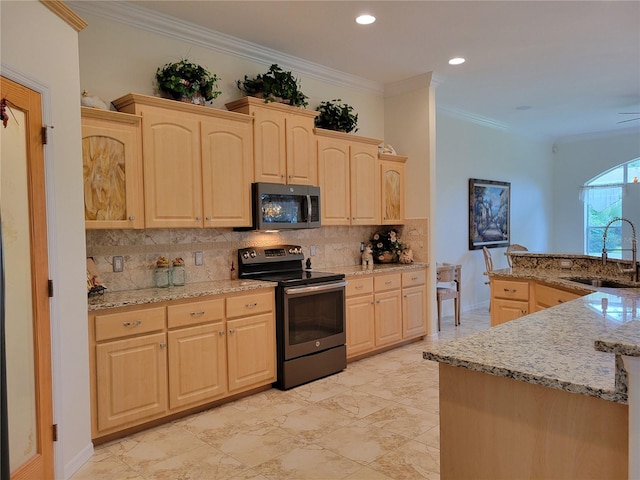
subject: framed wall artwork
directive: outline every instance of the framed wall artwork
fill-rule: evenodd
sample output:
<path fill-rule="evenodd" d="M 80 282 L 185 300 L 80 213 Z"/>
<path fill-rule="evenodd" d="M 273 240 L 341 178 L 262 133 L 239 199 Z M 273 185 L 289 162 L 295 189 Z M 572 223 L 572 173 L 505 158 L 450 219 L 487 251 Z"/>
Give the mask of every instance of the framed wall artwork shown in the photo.
<path fill-rule="evenodd" d="M 510 183 L 504 182 L 470 178 L 469 183 L 469 250 L 486 248 L 507 247 L 510 243 Z"/>

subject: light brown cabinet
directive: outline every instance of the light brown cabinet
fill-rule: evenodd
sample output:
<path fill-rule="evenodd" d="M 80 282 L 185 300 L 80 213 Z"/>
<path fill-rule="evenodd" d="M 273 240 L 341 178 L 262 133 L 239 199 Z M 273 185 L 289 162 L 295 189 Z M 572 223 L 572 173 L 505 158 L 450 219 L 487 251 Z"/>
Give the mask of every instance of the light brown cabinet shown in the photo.
<path fill-rule="evenodd" d="M 112 102 L 119 110 L 142 115 L 145 223 L 146 228 L 240 227 L 251 225 L 251 184 L 253 180 L 252 118 L 246 115 L 137 94 L 129 94 Z"/>
<path fill-rule="evenodd" d="M 98 438 L 190 409 L 203 406 L 258 387 L 268 385 L 276 380 L 274 298 L 273 288 L 254 291 L 213 296 L 197 301 L 182 300 L 162 303 L 153 307 L 126 307 L 89 314 L 90 334 L 90 358 L 92 405 L 92 437 Z"/>
<path fill-rule="evenodd" d="M 536 282 L 534 288 L 534 292 L 535 306 L 534 311 L 538 311 L 561 304 L 574 299 L 578 298 L 584 294 L 571 290 L 558 288 Z"/>
<path fill-rule="evenodd" d="M 427 334 L 427 312 L 428 308 L 427 301 L 426 274 L 426 270 L 415 270 L 417 271 L 405 272 L 402 274 L 403 318 L 403 339 L 422 336 Z"/>
<path fill-rule="evenodd" d="M 85 107 L 81 107 L 85 227 L 89 229 L 128 228 L 144 228 L 143 201 L 143 178 L 141 120 L 140 116 Z"/>
<path fill-rule="evenodd" d="M 328 130 L 316 129 L 318 156 L 318 167 L 319 183 L 322 193 L 321 215 L 323 225 L 380 225 L 380 172 L 378 168 L 378 153 L 377 146 L 381 141 Z"/>
<path fill-rule="evenodd" d="M 421 337 L 428 333 L 427 320 L 426 273 L 425 269 L 412 269 L 408 272 L 382 273 L 352 276 L 347 279 L 346 296 L 346 315 L 347 358 L 351 359 Z"/>
<path fill-rule="evenodd" d="M 250 115 L 254 118 L 254 174 L 256 182 L 264 182 L 285 184 L 318 185 L 317 168 L 317 160 L 314 137 L 314 120 L 318 112 L 273 102 L 265 104 L 264 100 L 252 97 L 244 97 L 225 105 L 228 110 Z"/>
<path fill-rule="evenodd" d="M 529 281 L 495 279 L 491 279 L 491 325 L 493 326 L 513 320 L 529 313 Z"/>
<path fill-rule="evenodd" d="M 381 184 L 380 189 L 381 213 L 381 224 L 386 225 L 399 225 L 405 223 L 405 164 L 407 157 L 379 153 L 379 159 Z"/>

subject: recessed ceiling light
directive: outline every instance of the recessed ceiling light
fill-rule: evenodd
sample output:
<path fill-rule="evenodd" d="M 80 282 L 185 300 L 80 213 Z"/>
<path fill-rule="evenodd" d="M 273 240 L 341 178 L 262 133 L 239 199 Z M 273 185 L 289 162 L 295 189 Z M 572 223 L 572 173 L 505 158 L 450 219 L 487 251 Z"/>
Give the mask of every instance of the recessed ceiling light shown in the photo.
<path fill-rule="evenodd" d="M 357 23 L 363 25 L 368 25 L 374 23 L 377 19 L 373 16 L 368 14 L 364 14 L 357 17 L 356 20 Z"/>
<path fill-rule="evenodd" d="M 456 58 L 452 58 L 447 62 L 451 65 L 458 65 L 462 64 L 466 61 L 464 58 L 460 57 L 454 57 Z"/>

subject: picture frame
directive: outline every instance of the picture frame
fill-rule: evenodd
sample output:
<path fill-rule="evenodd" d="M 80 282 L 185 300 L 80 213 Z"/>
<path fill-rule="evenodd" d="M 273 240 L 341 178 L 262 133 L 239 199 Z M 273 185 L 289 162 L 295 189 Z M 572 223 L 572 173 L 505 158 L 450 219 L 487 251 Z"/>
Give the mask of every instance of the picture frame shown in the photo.
<path fill-rule="evenodd" d="M 506 247 L 510 244 L 510 182 L 506 182 L 489 180 L 469 178 L 469 250 L 476 250 L 485 247 L 489 248 Z"/>

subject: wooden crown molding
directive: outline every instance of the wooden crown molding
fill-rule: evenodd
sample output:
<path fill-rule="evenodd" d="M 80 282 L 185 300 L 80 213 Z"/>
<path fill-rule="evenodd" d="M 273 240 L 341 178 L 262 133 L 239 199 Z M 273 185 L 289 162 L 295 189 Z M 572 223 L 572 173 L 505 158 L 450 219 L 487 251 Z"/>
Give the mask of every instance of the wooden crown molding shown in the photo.
<path fill-rule="evenodd" d="M 67 6 L 62 0 L 40 0 L 41 3 L 48 8 L 66 22 L 78 32 L 82 31 L 89 24 Z"/>

